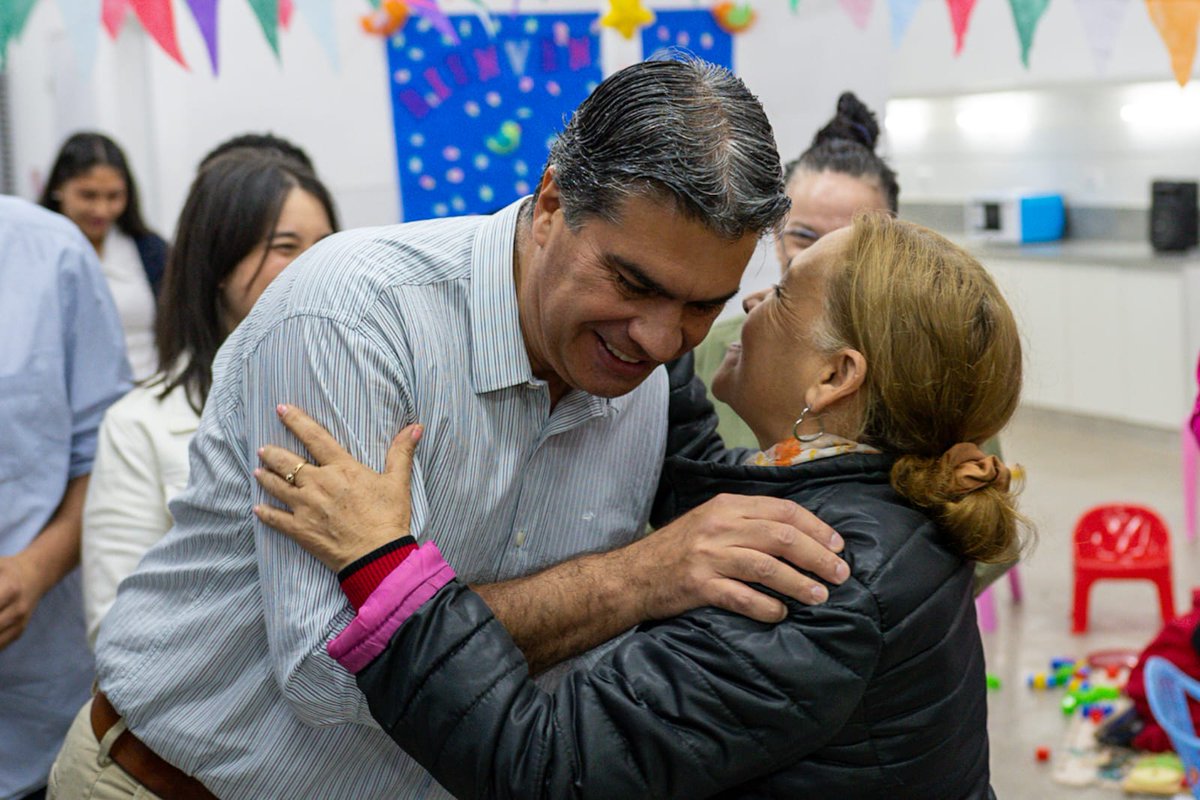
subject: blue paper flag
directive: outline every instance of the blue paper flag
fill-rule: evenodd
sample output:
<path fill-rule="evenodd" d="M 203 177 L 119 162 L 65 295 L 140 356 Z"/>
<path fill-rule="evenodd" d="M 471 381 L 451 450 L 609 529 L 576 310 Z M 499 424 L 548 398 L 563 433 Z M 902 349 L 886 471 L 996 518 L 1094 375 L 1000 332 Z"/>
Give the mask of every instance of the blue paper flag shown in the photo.
<path fill-rule="evenodd" d="M 911 23 L 917 7 L 921 0 L 889 0 L 889 7 L 891 26 L 891 37 L 893 47 L 899 47 Z"/>
<path fill-rule="evenodd" d="M 339 58 L 336 41 L 336 28 L 332 5 L 334 0 L 294 0 L 295 4 L 301 15 L 305 17 L 306 21 L 321 45 L 335 70 L 339 68 Z"/>
<path fill-rule="evenodd" d="M 94 0 L 57 0 L 77 62 L 80 73 L 85 77 L 90 75 L 95 59 L 101 23 L 101 11 L 100 4 Z"/>

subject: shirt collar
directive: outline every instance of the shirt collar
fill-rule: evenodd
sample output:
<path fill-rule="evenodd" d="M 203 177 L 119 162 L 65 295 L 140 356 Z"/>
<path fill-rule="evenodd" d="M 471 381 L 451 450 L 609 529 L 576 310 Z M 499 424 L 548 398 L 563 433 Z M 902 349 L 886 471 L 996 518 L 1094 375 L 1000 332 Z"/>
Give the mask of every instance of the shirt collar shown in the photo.
<path fill-rule="evenodd" d="M 471 357 L 472 379 L 475 392 L 480 394 L 535 381 L 520 325 L 514 274 L 515 241 L 521 208 L 526 198 L 522 198 L 487 218 L 479 229 L 472 251 L 470 301 Z M 603 398 L 587 395 L 586 404 L 594 414 L 602 414 L 607 407 L 618 413 L 626 407 L 628 396 Z"/>
<path fill-rule="evenodd" d="M 529 382 L 534 378 L 520 327 L 514 273 L 514 248 L 518 221 L 523 200 L 518 200 L 485 220 L 476 236 L 472 252 L 470 300 L 471 362 L 473 385 L 478 394 Z"/>

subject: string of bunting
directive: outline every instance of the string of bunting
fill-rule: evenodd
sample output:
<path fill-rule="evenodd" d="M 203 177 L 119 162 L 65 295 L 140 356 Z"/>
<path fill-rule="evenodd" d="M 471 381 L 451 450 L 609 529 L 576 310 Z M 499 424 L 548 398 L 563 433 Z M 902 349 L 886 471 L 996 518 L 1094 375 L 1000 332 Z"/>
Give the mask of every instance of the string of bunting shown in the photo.
<path fill-rule="evenodd" d="M 133 16 L 165 54 L 185 69 L 191 69 L 179 47 L 174 0 L 56 0 L 81 69 L 90 72 L 101 30 L 115 40 L 129 16 Z M 333 66 L 338 67 L 333 0 L 246 0 L 276 58 L 280 58 L 280 33 L 289 31 L 294 14 L 305 18 Z M 1171 70 L 1181 87 L 1190 80 L 1200 29 L 1200 0 L 1140 0 L 1165 45 Z M 454 43 L 458 38 L 437 0 L 368 0 L 370 11 L 357 15 L 363 32 L 388 37 L 395 35 L 413 15 L 424 18 Z M 1122 23 L 1133 0 L 1074 0 L 1080 23 L 1091 48 L 1098 72 L 1105 71 Z M 971 19 L 979 0 L 886 0 L 893 46 L 899 48 L 921 4 L 943 4 L 951 22 L 954 55 L 960 55 L 966 45 Z M 785 1 L 793 14 L 800 14 L 807 0 L 720 0 L 711 8 L 718 23 L 730 33 L 742 33 L 754 26 L 756 6 Z M 1037 28 L 1050 4 L 1069 0 L 1005 0 L 1010 7 L 1023 64 L 1028 68 Z M 607 0 L 608 5 L 598 24 L 614 29 L 629 40 L 655 20 L 655 13 L 639 0 Z M 221 0 L 183 0 L 204 42 L 212 74 L 219 72 L 218 12 Z M 38 0 L 0 0 L 0 70 L 4 69 L 10 43 L 19 39 Z M 856 28 L 867 29 L 878 0 L 836 0 Z M 487 31 L 494 32 L 498 27 L 484 0 L 469 0 Z M 519 0 L 514 0 L 513 13 L 517 12 Z"/>

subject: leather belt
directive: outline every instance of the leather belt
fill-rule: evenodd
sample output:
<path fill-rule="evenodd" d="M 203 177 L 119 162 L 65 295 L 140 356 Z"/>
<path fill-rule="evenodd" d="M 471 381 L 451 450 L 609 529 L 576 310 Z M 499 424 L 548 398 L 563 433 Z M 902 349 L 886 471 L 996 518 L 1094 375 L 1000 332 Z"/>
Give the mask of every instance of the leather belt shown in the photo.
<path fill-rule="evenodd" d="M 164 800 L 219 800 L 202 783 L 164 760 L 138 739 L 129 730 L 125 730 L 113 742 L 109 751 L 109 758 L 149 790 Z M 93 699 L 90 716 L 91 726 L 97 741 L 101 741 L 106 733 L 121 720 L 121 716 L 101 692 L 97 692 Z"/>

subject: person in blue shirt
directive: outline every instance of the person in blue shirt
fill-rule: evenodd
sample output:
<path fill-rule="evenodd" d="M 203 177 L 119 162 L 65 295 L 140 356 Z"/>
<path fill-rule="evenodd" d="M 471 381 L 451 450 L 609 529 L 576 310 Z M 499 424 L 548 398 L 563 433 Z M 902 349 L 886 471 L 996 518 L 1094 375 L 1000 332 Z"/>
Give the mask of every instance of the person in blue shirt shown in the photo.
<path fill-rule="evenodd" d="M 53 759 L 76 712 L 89 695 L 94 670 L 85 634 L 78 566 L 82 507 L 101 419 L 107 407 L 131 386 L 120 323 L 94 250 L 75 225 L 63 217 L 17 198 L 0 196 L 0 402 L 0 800 L 41 797 Z"/>

